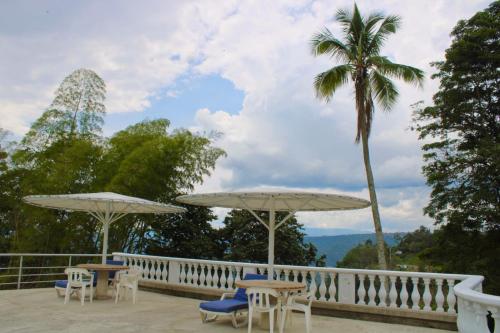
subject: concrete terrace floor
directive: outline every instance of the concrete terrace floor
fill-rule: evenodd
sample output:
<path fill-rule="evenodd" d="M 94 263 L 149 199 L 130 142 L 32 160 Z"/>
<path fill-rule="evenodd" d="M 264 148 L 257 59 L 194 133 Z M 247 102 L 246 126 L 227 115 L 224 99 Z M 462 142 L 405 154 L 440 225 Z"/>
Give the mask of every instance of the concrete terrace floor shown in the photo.
<path fill-rule="evenodd" d="M 222 318 L 212 323 L 202 324 L 200 318 L 198 310 L 199 300 L 142 291 L 138 292 L 138 302 L 134 305 L 129 301 L 121 301 L 115 305 L 113 300 L 96 300 L 91 304 L 86 301 L 83 308 L 75 297 L 67 305 L 63 305 L 63 298 L 58 298 L 54 289 L 50 288 L 40 289 L 12 290 L 0 291 L 0 332 L 18 333 L 25 332 L 33 333 L 42 332 L 98 332 L 115 333 L 138 332 L 163 332 L 187 333 L 191 332 L 224 333 L 247 332 L 247 326 L 235 330 L 231 325 L 229 319 Z M 322 316 L 313 316 L 313 332 L 320 333 L 324 332 L 355 333 L 394 333 L 398 332 L 417 333 L 443 333 L 447 331 L 426 328 L 338 318 Z M 293 319 L 293 327 L 284 331 L 288 333 L 305 332 L 303 315 L 296 313 Z M 256 316 L 254 320 L 253 332 L 266 332 L 258 327 L 258 320 Z"/>

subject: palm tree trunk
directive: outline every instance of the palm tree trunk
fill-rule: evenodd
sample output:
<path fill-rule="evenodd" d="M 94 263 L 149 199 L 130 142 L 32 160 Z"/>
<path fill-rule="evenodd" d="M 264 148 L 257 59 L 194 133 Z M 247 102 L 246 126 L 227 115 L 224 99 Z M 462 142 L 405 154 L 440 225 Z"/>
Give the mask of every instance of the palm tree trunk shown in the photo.
<path fill-rule="evenodd" d="M 385 246 L 381 222 L 379 213 L 378 204 L 375 188 L 374 180 L 372 171 L 371 166 L 369 153 L 368 138 L 367 131 L 364 125 L 361 131 L 361 136 L 363 152 L 364 161 L 371 204 L 374 225 L 377 243 L 377 252 L 378 256 L 379 268 L 383 270 L 388 270 L 385 254 Z"/>

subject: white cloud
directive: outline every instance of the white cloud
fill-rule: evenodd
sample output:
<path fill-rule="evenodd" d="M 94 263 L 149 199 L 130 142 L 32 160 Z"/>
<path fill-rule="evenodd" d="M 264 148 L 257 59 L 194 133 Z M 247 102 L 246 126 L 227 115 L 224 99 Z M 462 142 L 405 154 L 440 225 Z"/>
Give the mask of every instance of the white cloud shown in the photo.
<path fill-rule="evenodd" d="M 256 1 L 162 1 L 135 2 L 91 1 L 66 3 L 36 1 L 28 6 L 14 2 L 0 4 L 0 42 L 3 46 L 0 59 L 0 126 L 21 135 L 50 102 L 54 91 L 63 78 L 76 68 L 90 67 L 106 80 L 108 91 L 107 112 L 139 112 L 149 108 L 151 100 L 161 95 L 176 96 L 175 82 L 180 76 L 201 75 L 220 75 L 245 93 L 241 113 L 231 115 L 223 110 L 199 109 L 193 124 L 193 130 L 224 132 L 216 144 L 227 150 L 228 158 L 220 160 L 215 171 L 197 191 L 218 191 L 265 185 L 326 190 L 352 189 L 348 192 L 366 197 L 365 176 L 360 147 L 353 143 L 356 128 L 351 89 L 341 89 L 329 105 L 315 100 L 312 85 L 314 75 L 334 65 L 328 57 L 314 58 L 309 53 L 308 39 L 325 25 L 338 35 L 339 27 L 333 23 L 333 15 L 338 8 L 352 6 L 352 1 L 312 0 L 262 2 Z M 411 113 L 409 105 L 420 100 L 429 101 L 438 84 L 428 79 L 422 91 L 399 83 L 400 99 L 391 114 L 376 113 L 371 140 L 372 163 L 380 198 L 382 218 L 386 230 L 406 229 L 430 221 L 422 216 L 421 210 L 427 201 L 428 191 L 420 174 L 421 154 L 415 134 L 408 131 Z M 394 61 L 414 65 L 432 74 L 429 62 L 441 59 L 450 42 L 449 33 L 456 22 L 487 6 L 489 1 L 467 1 L 437 0 L 409 1 L 383 0 L 376 2 L 361 0 L 357 3 L 364 13 L 377 9 L 400 15 L 404 21 L 401 30 L 389 39 L 384 50 Z M 298 217 L 310 226 L 322 226 L 371 228 L 370 213 L 366 212 L 304 215 Z"/>

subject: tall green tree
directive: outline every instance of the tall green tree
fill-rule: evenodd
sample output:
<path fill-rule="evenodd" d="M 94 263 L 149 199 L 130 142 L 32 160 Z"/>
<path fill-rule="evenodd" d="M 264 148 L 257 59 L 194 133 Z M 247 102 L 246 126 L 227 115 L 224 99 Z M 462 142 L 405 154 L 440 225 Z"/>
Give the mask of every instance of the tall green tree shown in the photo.
<path fill-rule="evenodd" d="M 23 140 L 23 144 L 30 149 L 36 150 L 40 150 L 54 142 L 64 139 L 79 137 L 96 138 L 100 135 L 105 113 L 105 106 L 104 104 L 106 92 L 105 83 L 96 73 L 91 70 L 85 69 L 78 69 L 73 72 L 64 79 L 58 88 L 55 93 L 55 97 L 51 104 L 41 117 L 37 119 Z"/>
<path fill-rule="evenodd" d="M 417 107 L 415 114 L 415 127 L 420 139 L 424 140 L 423 151 L 424 165 L 423 172 L 432 191 L 429 203 L 423 211 L 442 227 L 437 234 L 437 244 L 427 257 L 441 264 L 443 270 L 458 272 L 482 274 L 486 276 L 488 288 L 498 293 L 500 289 L 498 278 L 500 272 L 500 169 L 500 56 L 500 1 L 495 1 L 486 10 L 478 12 L 471 19 L 459 21 L 452 32 L 453 40 L 445 55 L 445 61 L 434 63 L 438 73 L 433 77 L 440 80 L 440 87 L 433 99 L 434 105 L 426 107 Z"/>
<path fill-rule="evenodd" d="M 263 263 L 267 263 L 268 255 L 268 231 L 251 213 L 245 210 L 231 210 L 226 217 L 224 221 L 224 227 L 221 231 L 225 249 L 225 254 L 224 259 L 234 261 L 243 261 Z M 317 257 L 317 248 L 311 243 L 305 243 L 304 239 L 305 235 L 302 224 L 298 223 L 295 217 L 292 217 L 276 231 L 275 238 L 276 247 L 275 252 L 275 263 L 287 265 L 308 265 L 313 264 L 319 266 L 324 265 L 326 256 Z M 269 219 L 269 212 L 257 212 L 258 216 L 265 221 Z M 283 219 L 287 214 L 280 212 L 276 212 L 276 220 Z"/>
<path fill-rule="evenodd" d="M 386 39 L 397 31 L 401 21 L 398 16 L 390 15 L 386 16 L 378 12 L 372 13 L 363 18 L 356 4 L 352 12 L 345 10 L 338 10 L 335 18 L 343 30 L 343 35 L 340 39 L 336 37 L 326 28 L 312 37 L 311 44 L 313 56 L 327 55 L 338 60 L 341 64 L 317 75 L 314 81 L 314 86 L 318 98 L 328 102 L 339 88 L 353 81 L 355 96 L 355 107 L 357 114 L 357 129 L 355 143 L 361 142 L 375 230 L 377 238 L 378 258 L 380 268 L 387 269 L 387 265 L 384 250 L 384 243 L 374 179 L 370 162 L 370 157 L 368 141 L 375 109 L 375 100 L 383 110 L 388 111 L 394 106 L 398 96 L 398 91 L 391 79 L 396 78 L 412 84 L 421 85 L 423 81 L 424 75 L 422 71 L 413 67 L 393 62 L 380 54 L 383 45 Z"/>

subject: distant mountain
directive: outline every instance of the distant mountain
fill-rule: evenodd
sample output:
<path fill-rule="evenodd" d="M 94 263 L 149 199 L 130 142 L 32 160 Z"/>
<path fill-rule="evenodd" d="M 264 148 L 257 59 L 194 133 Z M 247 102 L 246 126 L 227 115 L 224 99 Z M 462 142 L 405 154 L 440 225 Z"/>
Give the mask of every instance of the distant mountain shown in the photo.
<path fill-rule="evenodd" d="M 318 255 L 325 254 L 327 257 L 327 266 L 331 267 L 335 267 L 337 262 L 341 260 L 349 250 L 369 239 L 375 243 L 375 234 L 371 233 L 372 234 L 354 234 L 346 235 L 324 236 L 306 236 L 304 241 L 313 243 L 318 248 Z M 397 244 L 395 237 L 396 233 L 384 233 L 384 239 L 389 246 L 393 246 Z"/>
<path fill-rule="evenodd" d="M 368 234 L 371 232 L 367 230 L 352 229 L 342 228 L 307 228 L 306 226 L 305 231 L 306 235 L 309 236 L 313 237 L 320 236 L 328 236 L 345 235 L 364 234 Z"/>

